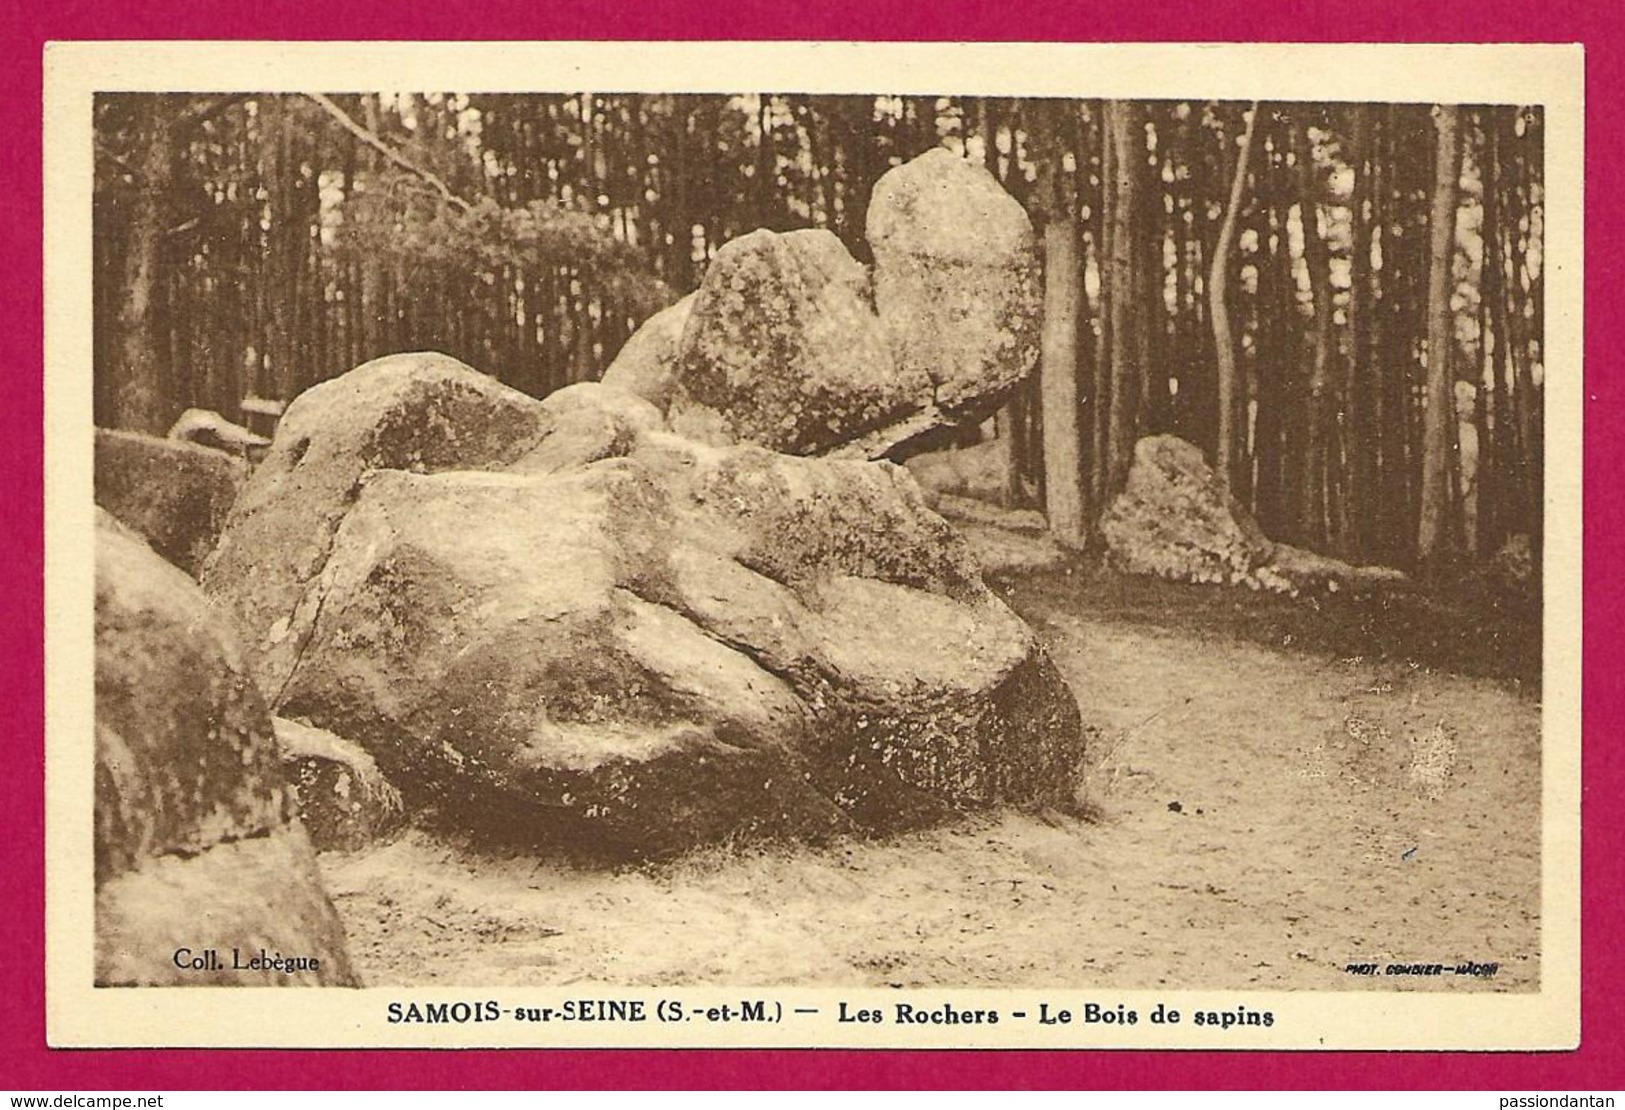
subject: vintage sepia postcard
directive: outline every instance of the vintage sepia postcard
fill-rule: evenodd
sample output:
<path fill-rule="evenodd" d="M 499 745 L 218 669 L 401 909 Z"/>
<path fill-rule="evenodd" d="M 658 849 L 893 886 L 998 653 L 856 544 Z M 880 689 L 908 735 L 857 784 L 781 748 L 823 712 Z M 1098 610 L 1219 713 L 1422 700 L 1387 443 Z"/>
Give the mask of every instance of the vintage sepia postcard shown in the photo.
<path fill-rule="evenodd" d="M 1582 50 L 1565 46 L 59 42 L 46 49 L 47 1030 L 55 1047 L 1574 1048 L 1579 1030 Z"/>

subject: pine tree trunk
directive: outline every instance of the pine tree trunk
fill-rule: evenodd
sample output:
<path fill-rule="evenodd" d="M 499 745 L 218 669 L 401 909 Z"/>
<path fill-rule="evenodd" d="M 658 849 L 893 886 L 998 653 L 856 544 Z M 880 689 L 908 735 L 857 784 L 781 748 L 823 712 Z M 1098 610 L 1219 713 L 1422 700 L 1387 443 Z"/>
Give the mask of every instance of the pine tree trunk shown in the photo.
<path fill-rule="evenodd" d="M 1502 542 L 1510 469 L 1505 465 L 1512 453 L 1507 447 L 1511 438 L 1507 367 L 1509 332 L 1504 282 L 1503 217 L 1500 204 L 1501 174 L 1500 168 L 1499 111 L 1488 109 L 1484 118 L 1485 155 L 1481 169 L 1483 198 L 1483 259 L 1480 283 L 1481 302 L 1487 306 L 1488 381 L 1480 386 L 1489 391 L 1486 399 L 1488 434 L 1480 437 L 1479 522 L 1481 551 L 1491 551 Z"/>
<path fill-rule="evenodd" d="M 1073 220 L 1051 216 L 1044 229 L 1045 296 L 1042 338 L 1042 387 L 1045 503 L 1050 532 L 1061 545 L 1082 549 L 1089 534 L 1080 455 L 1081 436 L 1079 427 L 1077 333 L 1081 285 L 1077 254 L 1077 236 Z"/>
<path fill-rule="evenodd" d="M 139 96 L 138 132 L 142 145 L 135 183 L 136 196 L 126 242 L 118 316 L 117 365 L 112 373 L 117 383 L 112 396 L 112 422 L 115 427 L 163 435 L 174 414 L 164 394 L 163 369 L 160 361 L 156 303 L 164 209 L 171 173 L 171 157 L 161 116 L 163 100 L 155 96 Z"/>
<path fill-rule="evenodd" d="M 1168 392 L 1167 366 L 1162 356 L 1164 309 L 1161 172 L 1163 134 L 1158 134 L 1156 160 L 1148 166 L 1144 147 L 1136 147 L 1138 156 L 1134 165 L 1137 203 L 1133 214 L 1136 238 L 1133 260 L 1135 319 L 1135 364 L 1138 374 L 1137 434 L 1149 434 L 1163 430 Z M 1143 144 L 1145 129 L 1142 125 L 1139 136 Z"/>
<path fill-rule="evenodd" d="M 1313 298 L 1313 321 L 1307 414 L 1300 530 L 1307 544 L 1324 547 L 1328 538 L 1327 486 L 1330 431 L 1330 378 L 1334 323 L 1332 313 L 1329 251 L 1319 229 L 1318 181 L 1306 116 L 1300 114 L 1293 127 L 1305 261 Z"/>
<path fill-rule="evenodd" d="M 1450 303 L 1460 156 L 1457 107 L 1441 106 L 1435 108 L 1436 151 L 1434 188 L 1430 221 L 1431 242 L 1428 293 L 1428 329 L 1426 402 L 1423 412 L 1422 472 L 1417 547 L 1417 558 L 1424 567 L 1434 566 L 1453 553 L 1455 532 L 1451 526 L 1454 509 L 1450 495 L 1455 487 L 1453 445 L 1455 429 L 1454 394 L 1451 353 L 1454 340 L 1454 321 Z"/>
<path fill-rule="evenodd" d="M 1217 243 L 1214 250 L 1208 280 L 1210 315 L 1215 347 L 1218 389 L 1218 430 L 1214 470 L 1227 493 L 1234 483 L 1236 450 L 1238 442 L 1238 376 L 1228 300 L 1229 274 L 1238 221 L 1244 198 L 1259 109 L 1258 101 L 1253 103 L 1248 115 Z"/>
<path fill-rule="evenodd" d="M 1092 117 L 1099 122 L 1096 131 L 1100 151 L 1099 204 L 1096 209 L 1097 247 L 1096 253 L 1100 294 L 1098 310 L 1100 327 L 1096 342 L 1091 395 L 1093 411 L 1090 423 L 1091 501 L 1098 506 L 1105 506 L 1109 464 L 1109 419 L 1111 400 L 1111 286 L 1112 222 L 1108 215 L 1113 209 L 1116 177 L 1113 141 L 1110 131 L 1108 101 L 1097 101 L 1092 104 Z"/>
<path fill-rule="evenodd" d="M 1110 321 L 1110 417 L 1108 425 L 1106 497 L 1110 498 L 1123 488 L 1132 459 L 1136 435 L 1139 368 L 1135 364 L 1137 344 L 1135 310 L 1135 213 L 1137 208 L 1138 164 L 1143 155 L 1143 130 L 1138 106 L 1128 101 L 1110 101 L 1107 112 L 1107 128 L 1113 150 L 1114 185 L 1111 205 L 1106 214 L 1111 226 L 1108 295 Z"/>
<path fill-rule="evenodd" d="M 1372 125 L 1370 105 L 1353 106 L 1352 164 L 1355 176 L 1352 204 L 1352 249 L 1348 321 L 1352 350 L 1347 364 L 1343 396 L 1347 426 L 1347 456 L 1344 480 L 1344 535 L 1349 549 L 1358 556 L 1365 556 L 1372 542 L 1369 514 L 1369 494 L 1373 472 L 1372 409 L 1376 393 L 1368 361 L 1371 303 L 1373 213 L 1367 210 L 1372 203 Z"/>

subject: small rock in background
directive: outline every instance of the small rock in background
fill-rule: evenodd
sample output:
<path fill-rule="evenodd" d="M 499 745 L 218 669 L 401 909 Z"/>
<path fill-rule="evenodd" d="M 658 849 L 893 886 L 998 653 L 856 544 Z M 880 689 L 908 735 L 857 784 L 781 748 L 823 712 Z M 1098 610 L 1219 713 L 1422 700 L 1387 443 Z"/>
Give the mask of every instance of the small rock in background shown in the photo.
<path fill-rule="evenodd" d="M 903 464 L 914 476 L 928 496 L 945 495 L 974 499 L 1003 506 L 1008 491 L 1009 447 L 995 438 L 969 446 L 928 452 L 909 457 Z"/>
<path fill-rule="evenodd" d="M 279 717 L 272 722 L 284 771 L 294 790 L 296 808 L 316 850 L 352 850 L 374 842 L 398 828 L 405 821 L 402 799 L 365 750 L 329 732 L 304 723 Z"/>
<path fill-rule="evenodd" d="M 1057 569 L 1065 565 L 1071 556 L 1052 538 L 1043 515 L 1035 510 L 1003 508 L 982 500 L 941 493 L 927 496 L 928 503 L 959 531 L 984 575 L 1028 574 Z"/>
<path fill-rule="evenodd" d="M 161 556 L 195 578 L 215 545 L 232 506 L 250 471 L 243 459 L 212 448 L 130 432 L 96 428 L 94 488 L 96 503 L 143 537 Z"/>
<path fill-rule="evenodd" d="M 1400 571 L 1382 566 L 1359 566 L 1293 546 L 1269 541 L 1251 514 L 1223 490 L 1198 447 L 1171 434 L 1144 437 L 1137 442 L 1125 489 L 1102 516 L 1101 531 L 1113 563 L 1129 573 L 1154 575 L 1175 581 L 1240 585 L 1298 597 L 1299 593 L 1337 592 L 1346 587 L 1369 589 L 1403 586 L 1410 580 Z"/>
<path fill-rule="evenodd" d="M 1258 569 L 1257 576 L 1262 580 L 1266 574 L 1277 575 L 1284 585 L 1284 592 L 1294 593 L 1316 591 L 1335 593 L 1345 587 L 1368 589 L 1384 587 L 1400 587 L 1409 583 L 1409 577 L 1397 569 L 1378 565 L 1356 566 L 1341 560 L 1287 544 L 1275 543 L 1272 547 L 1268 565 Z"/>
<path fill-rule="evenodd" d="M 1170 434 L 1139 439 L 1124 490 L 1103 515 L 1100 527 L 1112 558 L 1123 570 L 1189 582 L 1243 584 L 1268 560 L 1273 546 L 1250 515 L 1224 492 L 1198 447 Z"/>
<path fill-rule="evenodd" d="M 174 441 L 192 443 L 233 454 L 252 462 L 263 456 L 263 452 L 270 444 L 270 439 L 232 422 L 212 410 L 192 408 L 184 411 L 167 433 L 167 438 Z"/>

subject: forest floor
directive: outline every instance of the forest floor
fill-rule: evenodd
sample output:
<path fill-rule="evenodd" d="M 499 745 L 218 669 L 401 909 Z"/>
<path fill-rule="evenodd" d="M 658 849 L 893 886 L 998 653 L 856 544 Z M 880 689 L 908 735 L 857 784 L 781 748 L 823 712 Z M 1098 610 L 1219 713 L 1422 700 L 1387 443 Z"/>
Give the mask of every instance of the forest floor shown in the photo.
<path fill-rule="evenodd" d="M 778 845 L 711 850 L 663 864 L 594 872 L 547 860 L 480 856 L 419 831 L 357 852 L 323 854 L 322 871 L 348 931 L 352 957 L 369 985 L 706 985 L 1533 990 L 1539 987 L 1541 761 L 1538 622 L 1466 599 L 1460 605 L 1408 596 L 1335 595 L 1317 602 L 1134 579 L 1084 564 L 994 584 L 1040 633 L 1101 737 L 1088 759 L 1085 818 L 995 811 L 922 832 L 815 848 Z M 1347 963 L 1498 963 L 1493 978 L 1350 976 Z"/>

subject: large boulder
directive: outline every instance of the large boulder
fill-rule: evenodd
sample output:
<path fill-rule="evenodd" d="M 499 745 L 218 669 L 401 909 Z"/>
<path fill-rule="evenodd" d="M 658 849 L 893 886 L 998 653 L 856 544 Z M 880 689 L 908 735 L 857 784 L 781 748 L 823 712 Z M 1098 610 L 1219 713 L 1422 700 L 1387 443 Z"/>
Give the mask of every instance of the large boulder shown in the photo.
<path fill-rule="evenodd" d="M 201 581 L 208 594 L 227 601 L 245 636 L 256 678 L 272 693 L 286 677 L 302 645 L 288 630 L 295 604 L 325 563 L 334 532 L 359 493 L 363 475 L 378 467 L 421 472 L 499 466 L 519 458 L 542 439 L 549 421 L 541 403 L 444 355 L 423 353 L 386 356 L 305 391 L 289 405 L 277 428 L 272 445 L 233 506 L 217 547 L 202 569 Z"/>
<path fill-rule="evenodd" d="M 292 815 L 288 791 L 280 770 L 269 715 L 228 621 L 209 604 L 194 582 L 109 518 L 101 516 L 96 533 L 95 792 L 96 980 L 99 985 L 354 984 L 340 923 L 320 884 L 310 844 Z M 295 974 L 238 968 L 234 950 L 246 965 L 262 951 L 315 963 Z M 179 966 L 181 949 L 217 952 L 221 966 L 203 971 Z"/>
<path fill-rule="evenodd" d="M 695 296 L 676 360 L 677 386 L 666 414 L 674 431 L 718 446 L 745 442 L 788 454 L 811 455 L 870 439 L 919 411 L 929 399 L 930 381 L 922 371 L 900 371 L 893 362 L 885 337 L 868 299 L 868 275 L 830 231 L 812 230 L 780 234 L 760 230 L 727 243 L 713 259 Z"/>
<path fill-rule="evenodd" d="M 96 503 L 145 538 L 161 556 L 195 577 L 216 543 L 232 506 L 248 475 L 248 466 L 242 459 L 208 447 L 126 431 L 96 429 L 94 453 L 94 494 Z"/>
<path fill-rule="evenodd" d="M 676 388 L 676 368 L 683 334 L 696 297 L 692 293 L 647 319 L 627 341 L 602 376 L 601 382 L 643 397 L 663 413 L 669 405 Z"/>
<path fill-rule="evenodd" d="M 873 277 L 829 231 L 753 232 L 721 247 L 695 293 L 653 317 L 629 340 L 602 380 L 647 399 L 664 413 L 674 431 L 713 445 L 754 444 L 787 454 L 877 459 L 894 456 L 933 431 L 986 418 L 1036 365 L 1039 347 L 1040 273 L 1033 229 L 1022 207 L 984 169 L 945 150 L 935 150 L 885 174 L 877 184 L 868 211 L 867 234 L 876 259 Z"/>
<path fill-rule="evenodd" d="M 866 236 L 874 256 L 874 301 L 899 372 L 929 377 L 936 423 L 965 423 L 987 417 L 1037 364 L 1041 308 L 1040 270 L 1034 231 L 1025 211 L 982 166 L 940 147 L 887 172 L 875 185 L 867 212 Z"/>
<path fill-rule="evenodd" d="M 1293 595 L 1305 592 L 1335 592 L 1347 586 L 1373 590 L 1407 583 L 1404 573 L 1381 566 L 1356 566 L 1334 558 L 1269 540 L 1251 514 L 1224 490 L 1198 447 L 1173 435 L 1155 435 L 1138 440 L 1124 491 L 1111 503 L 1099 524 L 1111 560 L 1124 571 L 1195 583 L 1226 583 Z"/>
<path fill-rule="evenodd" d="M 1084 740 L 1075 701 L 1028 628 L 982 584 L 975 562 L 954 530 L 926 507 L 912 478 L 892 464 L 795 458 L 752 447 L 714 448 L 652 428 L 632 427 L 605 449 L 579 430 L 630 412 L 624 392 L 598 385 L 579 387 L 537 443 L 505 469 L 427 474 L 377 468 L 362 480 L 318 567 L 272 621 L 303 646 L 278 689 L 277 710 L 360 744 L 413 805 L 470 830 L 554 841 L 592 856 L 655 857 L 698 844 L 759 834 L 817 838 L 842 829 L 898 829 L 988 801 L 1068 805 Z M 554 437 L 579 446 L 555 452 Z"/>

